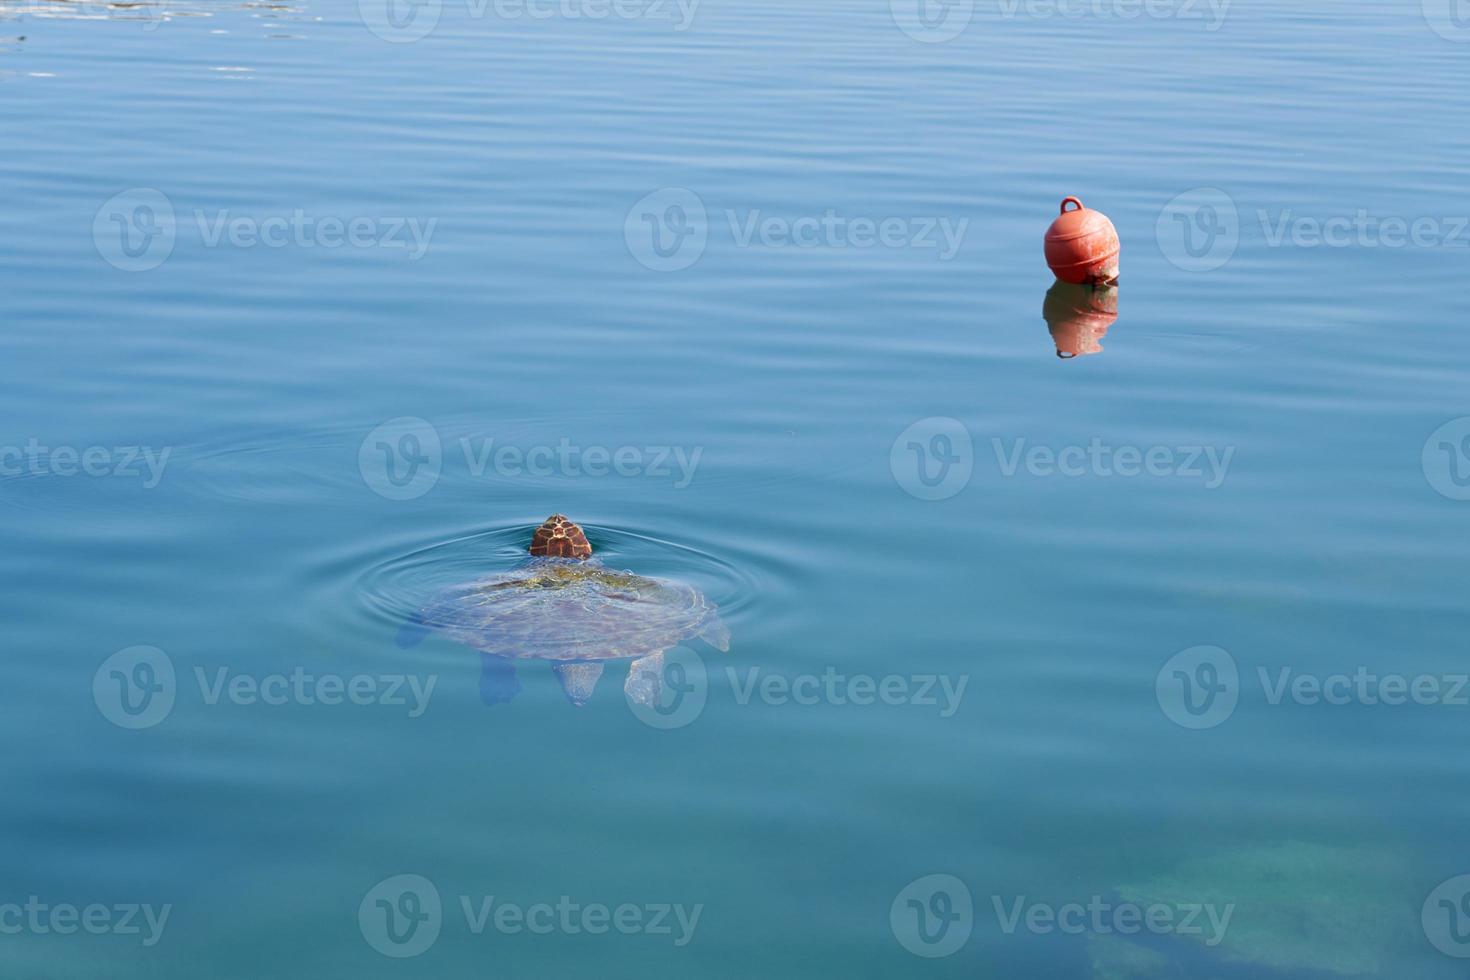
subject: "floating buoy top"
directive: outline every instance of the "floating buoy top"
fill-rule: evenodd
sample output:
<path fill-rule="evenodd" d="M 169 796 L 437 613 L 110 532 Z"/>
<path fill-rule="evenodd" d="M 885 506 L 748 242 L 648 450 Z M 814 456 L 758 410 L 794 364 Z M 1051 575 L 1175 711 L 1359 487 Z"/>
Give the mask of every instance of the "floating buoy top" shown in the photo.
<path fill-rule="evenodd" d="M 1045 255 L 1047 264 L 1060 281 L 1077 284 L 1115 284 L 1118 278 L 1120 242 L 1112 222 L 1102 213 L 1085 207 L 1078 198 L 1069 196 L 1061 202 L 1060 213 L 1045 234 Z"/>

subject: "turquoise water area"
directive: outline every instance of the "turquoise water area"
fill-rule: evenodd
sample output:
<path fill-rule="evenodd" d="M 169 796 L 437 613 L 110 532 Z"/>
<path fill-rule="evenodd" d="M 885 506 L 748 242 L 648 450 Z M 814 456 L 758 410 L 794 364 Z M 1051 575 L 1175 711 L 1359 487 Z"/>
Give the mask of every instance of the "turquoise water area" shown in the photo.
<path fill-rule="evenodd" d="M 0 364 L 0 553 L 5 659 L 0 694 L 0 973 L 20 978 L 479 977 L 1450 978 L 1470 948 L 1465 662 L 1470 406 L 1465 300 L 1470 24 L 1449 2 L 1215 3 L 652 0 L 82 3 L 0 0 Z M 729 652 L 688 636 L 666 654 L 655 704 L 626 696 L 627 661 L 611 662 L 584 707 L 570 705 L 548 663 L 524 662 L 514 699 L 493 696 L 479 652 L 440 634 L 402 645 L 403 626 L 441 589 L 516 568 L 533 528 L 555 511 L 581 522 L 606 565 L 691 586 L 721 610 Z M 1116 294 L 1053 292 L 1041 239 L 1066 194 L 1108 214 L 1124 243 Z"/>

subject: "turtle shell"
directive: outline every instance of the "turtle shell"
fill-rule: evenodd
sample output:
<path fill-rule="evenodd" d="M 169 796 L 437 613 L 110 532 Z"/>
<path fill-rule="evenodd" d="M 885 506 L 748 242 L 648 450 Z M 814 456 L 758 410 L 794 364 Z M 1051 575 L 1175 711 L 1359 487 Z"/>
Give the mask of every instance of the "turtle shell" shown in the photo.
<path fill-rule="evenodd" d="M 529 550 L 530 555 L 541 557 L 553 557 L 582 559 L 591 558 L 592 548 L 583 531 L 578 525 L 558 513 L 550 517 L 534 534 Z"/>
<path fill-rule="evenodd" d="M 718 649 L 729 650 L 729 632 L 719 618 L 717 607 L 691 586 L 608 569 L 595 560 L 535 559 L 520 569 L 449 590 L 420 613 L 419 625 L 482 652 L 505 658 L 579 662 L 639 658 L 663 651 L 690 637 L 700 637 Z"/>

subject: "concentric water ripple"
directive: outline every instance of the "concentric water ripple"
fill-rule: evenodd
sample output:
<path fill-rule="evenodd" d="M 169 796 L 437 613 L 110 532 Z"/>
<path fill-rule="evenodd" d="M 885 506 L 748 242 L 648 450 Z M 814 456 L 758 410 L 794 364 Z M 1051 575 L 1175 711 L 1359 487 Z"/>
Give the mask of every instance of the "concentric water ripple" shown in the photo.
<path fill-rule="evenodd" d="M 434 543 L 375 562 L 360 575 L 359 590 L 363 602 L 373 616 L 386 624 L 399 625 L 411 619 L 429 600 L 444 589 L 495 573 L 509 570 L 527 559 L 526 548 L 536 524 L 518 524 L 493 528 Z M 622 528 L 586 523 L 585 530 L 598 558 L 610 567 L 626 569 L 648 577 L 677 581 L 693 586 L 719 606 L 722 617 L 736 619 L 750 606 L 759 589 L 755 579 L 732 563 L 697 547 Z"/>

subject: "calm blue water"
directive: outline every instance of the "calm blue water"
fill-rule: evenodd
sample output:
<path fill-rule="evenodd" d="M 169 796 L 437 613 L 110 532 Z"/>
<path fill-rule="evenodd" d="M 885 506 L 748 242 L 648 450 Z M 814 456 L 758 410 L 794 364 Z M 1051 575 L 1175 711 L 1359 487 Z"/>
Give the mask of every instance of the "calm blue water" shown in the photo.
<path fill-rule="evenodd" d="M 1464 693 L 1470 434 L 1465 303 L 1470 21 L 1446 1 L 1131 5 L 745 0 L 603 4 L 167 3 L 129 7 L 0 0 L 0 315 L 4 666 L 0 695 L 0 954 L 4 977 L 1459 977 L 1470 946 Z M 514 699 L 495 698 L 478 653 L 442 637 L 402 646 L 398 630 L 437 589 L 515 567 L 535 525 L 557 510 L 582 523 L 607 564 L 693 585 L 721 608 L 731 651 L 690 638 L 667 655 L 658 705 L 629 704 L 626 662 L 610 663 L 586 707 L 569 705 L 547 663 L 522 662 Z M 1040 238 L 1068 193 L 1109 214 L 1124 243 L 1116 294 L 1052 294 Z"/>

